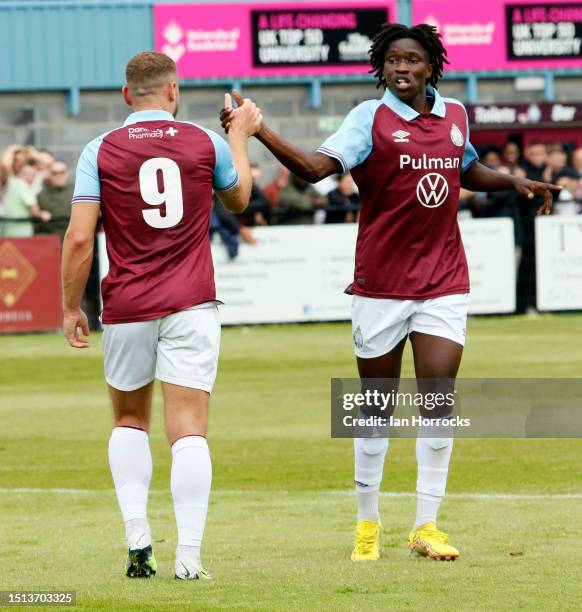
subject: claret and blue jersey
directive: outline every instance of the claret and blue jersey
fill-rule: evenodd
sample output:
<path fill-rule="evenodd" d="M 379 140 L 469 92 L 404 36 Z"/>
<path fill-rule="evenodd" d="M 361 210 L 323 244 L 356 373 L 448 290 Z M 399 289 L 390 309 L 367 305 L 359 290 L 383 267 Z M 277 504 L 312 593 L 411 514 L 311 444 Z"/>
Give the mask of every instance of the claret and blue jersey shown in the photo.
<path fill-rule="evenodd" d="M 238 178 L 227 143 L 215 133 L 192 123 L 176 121 L 170 113 L 162 110 L 148 110 L 132 113 L 121 127 L 98 137 L 86 146 L 78 163 L 73 203 L 99 202 L 106 238 L 110 269 L 102 284 L 103 306 L 102 320 L 105 324 L 153 320 L 215 299 L 214 275 L 209 240 L 209 229 L 212 189 L 227 191 L 237 186 Z"/>
<path fill-rule="evenodd" d="M 317 151 L 338 160 L 344 173 L 350 170 L 359 188 L 362 203 L 356 252 L 355 278 L 347 291 L 363 296 L 396 299 L 424 299 L 469 292 L 469 283 L 467 265 L 457 221 L 457 215 L 461 175 L 479 158 L 470 142 L 467 115 L 463 105 L 457 100 L 441 97 L 436 89 L 428 86 L 427 94 L 432 103 L 432 111 L 422 116 L 387 90 L 381 99 L 363 102 L 350 112 L 337 132 L 327 139 Z"/>

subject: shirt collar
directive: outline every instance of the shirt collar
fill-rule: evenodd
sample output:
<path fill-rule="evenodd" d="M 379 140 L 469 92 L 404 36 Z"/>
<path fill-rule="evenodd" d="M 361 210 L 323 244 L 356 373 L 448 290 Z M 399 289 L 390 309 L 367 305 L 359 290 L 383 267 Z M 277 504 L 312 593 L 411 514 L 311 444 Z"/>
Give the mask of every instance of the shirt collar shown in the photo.
<path fill-rule="evenodd" d="M 420 115 L 420 114 L 396 96 L 386 87 L 385 93 L 382 99 L 383 103 L 385 104 L 400 116 L 407 121 L 411 121 Z M 446 106 L 444 101 L 437 90 L 431 86 L 427 86 L 427 97 L 433 98 L 433 104 L 431 113 L 439 117 L 444 118 L 446 113 Z"/>
<path fill-rule="evenodd" d="M 175 120 L 172 114 L 162 109 L 149 109 L 131 113 L 124 122 L 124 126 L 130 125 L 136 123 L 146 121 L 153 121 L 166 120 L 173 121 Z"/>

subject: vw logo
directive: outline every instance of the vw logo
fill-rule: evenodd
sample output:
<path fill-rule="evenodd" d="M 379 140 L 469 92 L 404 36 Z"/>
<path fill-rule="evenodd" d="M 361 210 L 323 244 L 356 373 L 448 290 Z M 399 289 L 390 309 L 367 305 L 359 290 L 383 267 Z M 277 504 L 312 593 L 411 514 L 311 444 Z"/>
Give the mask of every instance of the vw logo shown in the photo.
<path fill-rule="evenodd" d="M 420 202 L 424 207 L 431 208 L 435 208 L 441 206 L 445 201 L 448 195 L 449 188 L 446 180 L 440 173 L 428 173 L 419 180 L 416 191 L 417 197 Z"/>

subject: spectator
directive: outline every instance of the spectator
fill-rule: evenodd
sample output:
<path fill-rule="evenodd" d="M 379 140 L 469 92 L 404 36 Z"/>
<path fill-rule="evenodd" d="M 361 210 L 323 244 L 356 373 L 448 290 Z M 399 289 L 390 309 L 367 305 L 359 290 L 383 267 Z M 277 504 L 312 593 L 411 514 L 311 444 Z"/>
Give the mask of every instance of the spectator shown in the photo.
<path fill-rule="evenodd" d="M 236 258 L 238 254 L 239 243 L 238 238 L 239 224 L 235 216 L 226 209 L 214 193 L 213 195 L 213 204 L 210 221 L 210 238 L 212 239 L 215 233 L 218 232 L 226 248 L 229 259 L 232 260 Z"/>
<path fill-rule="evenodd" d="M 536 212 L 541 203 L 541 199 L 537 197 L 530 200 L 523 198 L 519 199 L 523 233 L 522 253 L 517 278 L 517 313 L 536 313 L 536 266 L 535 243 L 535 222 Z M 548 156 L 545 144 L 538 141 L 532 141 L 525 150 L 524 168 L 527 178 L 538 181 L 544 181 L 544 173 L 546 169 Z"/>
<path fill-rule="evenodd" d="M 509 141 L 504 146 L 502 152 L 502 160 L 503 164 L 509 168 L 512 173 L 515 168 L 520 166 L 520 162 L 521 154 L 519 146 L 515 142 Z"/>
<path fill-rule="evenodd" d="M 514 236 L 516 248 L 516 263 L 519 264 L 523 236 L 521 206 L 520 196 L 514 191 L 508 191 L 504 192 L 497 192 L 488 194 L 488 199 L 485 216 L 489 217 L 504 218 L 508 218 L 512 219 L 514 226 Z M 514 172 L 507 166 L 502 165 L 497 168 L 497 171 L 507 174 L 514 174 L 523 173 L 522 168 L 516 167 Z"/>
<path fill-rule="evenodd" d="M 287 224 L 312 224 L 314 215 L 316 209 L 325 206 L 326 201 L 324 196 L 318 193 L 311 184 L 295 175 L 291 174 L 288 184 L 281 191 L 279 199 L 279 206 L 282 210 L 283 216 L 282 223 Z"/>
<path fill-rule="evenodd" d="M 527 178 L 537 181 L 544 181 L 544 172 L 546 168 L 547 160 L 547 150 L 545 144 L 539 141 L 532 141 L 527 147 L 524 154 L 525 160 L 523 165 Z"/>
<path fill-rule="evenodd" d="M 555 183 L 558 177 L 567 166 L 567 155 L 562 145 L 558 143 L 555 143 L 547 146 L 548 155 L 547 156 L 547 165 L 544 172 L 544 179 L 546 182 Z M 554 192 L 554 201 L 557 197 L 557 192 Z"/>
<path fill-rule="evenodd" d="M 31 187 L 34 181 L 37 172 L 36 163 L 32 160 L 28 160 L 8 181 L 6 193 L 4 200 L 4 214 L 7 219 L 12 218 L 17 219 L 36 218 L 48 223 L 52 216 L 49 211 L 41 210 Z M 33 233 L 33 225 L 32 221 L 8 222 L 3 225 L 3 237 L 31 237 Z"/>
<path fill-rule="evenodd" d="M 496 169 L 501 163 L 501 157 L 499 149 L 496 147 L 491 146 L 485 148 L 482 152 L 480 158 L 481 163 L 492 169 Z"/>
<path fill-rule="evenodd" d="M 2 191 L 5 191 L 8 181 L 15 173 L 15 171 L 19 172 L 26 160 L 26 153 L 24 148 L 17 145 L 11 145 L 10 147 L 6 148 L 0 160 L 0 187 Z"/>
<path fill-rule="evenodd" d="M 573 151 L 571 160 L 572 162 L 572 166 L 578 173 L 578 174 L 582 176 L 582 148 L 578 148 Z"/>
<path fill-rule="evenodd" d="M 459 200 L 458 219 L 466 219 L 471 218 L 475 216 L 476 210 L 476 194 L 473 192 L 461 187 L 459 196 Z"/>
<path fill-rule="evenodd" d="M 242 226 L 249 227 L 269 225 L 271 223 L 272 209 L 269 201 L 261 189 L 260 185 L 262 174 L 261 170 L 258 164 L 254 163 L 250 165 L 253 182 L 248 207 L 244 212 L 237 216 Z"/>
<path fill-rule="evenodd" d="M 573 151 L 572 156 L 572 166 L 577 173 L 582 177 L 582 154 L 582 148 L 578 148 Z M 580 179 L 578 184 L 576 196 L 577 196 L 577 199 L 582 200 L 582 178 Z"/>
<path fill-rule="evenodd" d="M 49 178 L 50 169 L 56 159 L 53 154 L 46 149 L 41 149 L 37 150 L 33 149 L 28 155 L 37 162 L 37 174 L 33 186 L 33 190 L 37 196 L 45 185 L 45 181 Z"/>
<path fill-rule="evenodd" d="M 565 168 L 562 172 L 556 179 L 556 184 L 562 186 L 562 190 L 559 193 L 554 205 L 554 214 L 568 216 L 580 214 L 581 208 L 581 203 L 577 196 L 577 191 L 580 180 L 580 175 L 572 168 Z"/>
<path fill-rule="evenodd" d="M 248 244 L 254 245 L 258 242 L 253 236 L 251 228 L 240 225 L 240 223 L 236 215 L 227 210 L 215 194 L 213 194 L 212 201 L 213 204 L 211 213 L 210 224 L 210 238 L 212 238 L 217 231 L 226 248 L 229 259 L 232 260 L 238 256 L 239 248 L 239 239 Z"/>
<path fill-rule="evenodd" d="M 328 209 L 326 213 L 325 223 L 335 223 L 354 222 L 358 211 L 353 209 L 360 206 L 360 197 L 356 190 L 354 181 L 350 173 L 346 173 L 338 179 L 336 188 L 328 193 Z"/>
<path fill-rule="evenodd" d="M 38 203 L 41 208 L 50 212 L 53 217 L 60 217 L 49 225 L 41 224 L 37 227 L 38 233 L 51 233 L 58 234 L 62 239 L 66 231 L 68 224 L 68 220 L 73 192 L 73 185 L 68 182 L 69 175 L 67 166 L 65 162 L 61 160 L 55 160 L 49 168 L 45 185 L 37 197 Z"/>
<path fill-rule="evenodd" d="M 270 203 L 271 207 L 276 208 L 278 205 L 281 192 L 289 183 L 290 171 L 284 166 L 280 165 L 276 178 L 263 189 L 264 194 Z"/>

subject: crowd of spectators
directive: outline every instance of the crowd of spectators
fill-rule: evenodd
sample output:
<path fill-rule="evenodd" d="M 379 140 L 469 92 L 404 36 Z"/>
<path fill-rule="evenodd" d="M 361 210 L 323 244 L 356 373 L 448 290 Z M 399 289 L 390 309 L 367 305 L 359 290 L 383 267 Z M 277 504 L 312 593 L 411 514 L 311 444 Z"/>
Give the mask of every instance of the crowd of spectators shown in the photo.
<path fill-rule="evenodd" d="M 67 163 L 53 155 L 50 151 L 29 146 L 13 145 L 0 154 L 0 237 L 9 238 L 27 238 L 37 234 L 53 234 L 63 238 L 68 225 L 73 188 Z M 97 326 L 100 307 L 100 291 L 97 249 L 96 249 L 84 299 L 84 307 L 92 326 Z"/>
<path fill-rule="evenodd" d="M 231 259 L 237 257 L 240 241 L 251 244 L 256 242 L 252 229 L 257 226 L 274 225 L 326 224 L 335 223 L 356 222 L 361 200 L 357 188 L 350 174 L 331 177 L 313 185 L 289 172 L 287 168 L 280 166 L 274 179 L 267 184 L 263 184 L 261 170 L 258 164 L 251 164 L 253 186 L 248 207 L 243 213 L 236 215 L 230 213 L 223 207 L 218 198 L 214 197 L 211 221 L 211 235 L 219 234 Z"/>
<path fill-rule="evenodd" d="M 67 164 L 44 149 L 14 145 L 7 148 L 0 156 L 0 217 L 5 219 L 2 230 L 4 236 L 30 236 L 36 233 L 56 233 L 62 236 L 66 228 L 72 190 Z M 237 215 L 232 227 L 243 228 L 275 224 L 279 225 L 323 223 L 357 222 L 360 201 L 358 190 L 350 174 L 327 178 L 313 186 L 280 166 L 274 180 L 264 184 L 259 164 L 252 164 L 253 186 L 249 206 L 243 214 Z M 502 149 L 487 147 L 480 152 L 481 162 L 501 172 L 559 184 L 564 189 L 555 195 L 554 214 L 573 215 L 582 213 L 582 148 L 576 149 L 569 155 L 560 143 L 531 142 L 526 148 L 522 157 L 519 145 L 509 141 Z M 475 193 L 462 189 L 460 200 L 460 216 L 477 218 L 490 217 L 512 217 L 516 228 L 516 240 L 519 246 L 523 244 L 525 218 L 530 217 L 536 203 L 521 201 L 515 194 L 507 192 L 495 194 Z M 252 240 L 252 233 L 248 232 L 244 239 Z M 20 221 L 7 221 L 14 218 Z"/>
<path fill-rule="evenodd" d="M 582 148 L 576 149 L 569 154 L 561 143 L 545 143 L 538 141 L 533 141 L 525 148 L 522 160 L 520 149 L 516 143 L 508 142 L 501 150 L 495 147 L 486 147 L 481 152 L 480 161 L 489 167 L 498 171 L 535 180 L 556 184 L 562 186 L 562 191 L 554 193 L 554 202 L 553 215 L 576 215 L 582 213 Z M 506 192 L 495 194 L 473 193 L 461 189 L 461 216 L 484 217 L 511 216 L 519 227 L 522 222 L 523 213 L 530 214 L 532 206 L 523 206 L 529 201 L 521 202 L 511 193 Z"/>
<path fill-rule="evenodd" d="M 73 188 L 69 181 L 69 171 L 66 163 L 56 157 L 46 149 L 37 149 L 31 146 L 22 146 L 14 145 L 7 148 L 0 156 L 0 220 L 0 237 L 30 237 L 37 233 L 54 233 L 63 236 L 67 225 Z"/>
<path fill-rule="evenodd" d="M 480 151 L 480 162 L 498 171 L 535 180 L 561 185 L 562 191 L 554 191 L 554 203 L 552 215 L 578 215 L 582 213 L 582 147 L 568 152 L 561 143 L 544 143 L 540 141 L 532 141 L 525 148 L 522 155 L 518 145 L 510 141 L 501 149 L 494 147 L 487 147 Z M 541 202 L 539 198 L 531 200 L 519 197 L 515 192 L 485 193 L 475 193 L 461 189 L 459 214 L 461 218 L 471 217 L 476 218 L 507 217 L 513 219 L 515 236 L 517 277 L 517 312 L 522 313 L 535 311 L 536 297 L 535 220 L 537 209 Z"/>
<path fill-rule="evenodd" d="M 325 224 L 357 222 L 360 205 L 358 190 L 350 174 L 334 176 L 312 185 L 280 166 L 274 179 L 265 184 L 259 164 L 252 164 L 253 187 L 248 208 L 240 216 L 227 212 L 218 199 L 214 198 L 210 234 L 219 233 L 231 258 L 237 257 L 239 242 L 254 243 L 253 227 L 269 225 Z M 63 236 L 67 226 L 73 187 L 70 181 L 68 165 L 45 149 L 14 145 L 7 148 L 0 156 L 0 237 L 29 237 L 36 233 L 51 233 Z M 509 141 L 503 148 L 487 147 L 479 151 L 481 163 L 501 172 L 560 185 L 562 190 L 555 193 L 553 215 L 577 215 L 582 213 L 582 147 L 569 152 L 559 143 L 530 142 L 523 152 L 515 142 Z M 514 225 L 518 274 L 518 312 L 524 312 L 535 308 L 535 212 L 540 203 L 538 199 L 531 200 L 520 198 L 515 192 L 475 193 L 461 188 L 459 218 L 478 218 L 507 217 L 513 220 Z"/>

